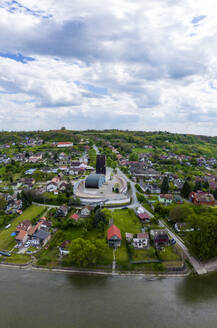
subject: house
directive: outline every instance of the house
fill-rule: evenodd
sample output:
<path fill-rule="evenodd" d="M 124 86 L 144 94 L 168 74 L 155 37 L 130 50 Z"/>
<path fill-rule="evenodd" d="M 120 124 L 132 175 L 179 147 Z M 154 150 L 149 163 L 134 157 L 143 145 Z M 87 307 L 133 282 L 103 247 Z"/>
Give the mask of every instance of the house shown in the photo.
<path fill-rule="evenodd" d="M 76 221 L 78 221 L 79 217 L 80 216 L 76 213 L 72 214 L 70 218 Z"/>
<path fill-rule="evenodd" d="M 39 221 L 36 225 L 31 227 L 28 231 L 28 234 L 31 238 L 33 236 L 35 232 L 39 230 L 41 225 L 42 225 L 43 222 L 41 221 Z"/>
<path fill-rule="evenodd" d="M 175 223 L 174 227 L 177 232 L 190 232 L 195 230 L 193 228 L 189 228 L 187 224 L 183 222 L 178 222 L 176 223 Z"/>
<path fill-rule="evenodd" d="M 63 181 L 59 183 L 58 186 L 58 190 L 61 191 L 65 191 L 67 186 L 67 182 L 65 181 Z"/>
<path fill-rule="evenodd" d="M 57 145 L 58 148 L 71 147 L 73 146 L 73 143 L 71 142 L 58 142 Z"/>
<path fill-rule="evenodd" d="M 33 238 L 33 239 L 38 241 L 40 244 L 44 245 L 48 242 L 51 237 L 51 234 L 49 232 L 42 230 L 38 230 L 38 231 L 34 233 Z"/>
<path fill-rule="evenodd" d="M 46 191 L 49 192 L 53 192 L 57 190 L 58 186 L 59 185 L 55 182 L 49 182 L 46 187 Z"/>
<path fill-rule="evenodd" d="M 158 198 L 159 202 L 165 204 L 163 205 L 168 205 L 172 204 L 173 200 L 173 195 L 171 194 L 160 194 Z"/>
<path fill-rule="evenodd" d="M 51 228 L 52 223 L 49 221 L 45 219 L 46 220 L 41 220 L 40 223 L 41 223 L 39 227 L 40 231 L 41 229 L 47 231 Z"/>
<path fill-rule="evenodd" d="M 111 247 L 116 248 L 121 246 L 121 241 L 122 239 L 120 229 L 113 224 L 114 225 L 111 225 L 107 232 L 107 238 L 109 247 Z"/>
<path fill-rule="evenodd" d="M 15 238 L 17 242 L 20 242 L 24 244 L 28 239 L 28 235 L 27 231 L 23 230 L 20 230 L 18 234 Z"/>
<path fill-rule="evenodd" d="M 189 195 L 189 202 L 190 200 L 193 204 L 200 205 L 214 206 L 216 203 L 215 199 L 213 195 L 207 192 L 191 192 Z"/>
<path fill-rule="evenodd" d="M 24 231 L 28 231 L 31 227 L 32 229 L 32 222 L 28 220 L 23 220 L 25 221 L 20 222 L 18 226 L 16 228 L 16 232 L 19 232 L 23 230 Z"/>
<path fill-rule="evenodd" d="M 24 178 L 23 186 L 25 186 L 29 188 L 32 188 L 36 181 L 34 180 L 36 179 L 30 178 L 26 178 L 25 180 Z"/>
<path fill-rule="evenodd" d="M 126 232 L 125 235 L 126 240 L 128 243 L 132 241 L 133 237 L 133 234 L 131 233 Z"/>
<path fill-rule="evenodd" d="M 174 195 L 174 198 L 173 199 L 176 204 L 182 204 L 184 202 L 181 196 L 179 195 Z"/>
<path fill-rule="evenodd" d="M 137 236 L 137 238 L 133 238 L 133 244 L 134 248 L 141 249 L 145 248 L 149 246 L 149 237 L 148 233 L 138 233 Z"/>
<path fill-rule="evenodd" d="M 64 205 L 60 207 L 56 210 L 56 215 L 54 216 L 59 217 L 63 217 L 67 216 L 68 212 L 68 207 L 65 205 Z"/>
<path fill-rule="evenodd" d="M 61 180 L 62 179 L 58 176 L 56 176 L 52 178 L 51 182 L 58 184 Z"/>
<path fill-rule="evenodd" d="M 41 160 L 42 160 L 42 153 L 37 153 L 39 154 L 35 154 L 29 157 L 29 162 L 35 163 Z"/>
<path fill-rule="evenodd" d="M 153 240 L 156 248 L 159 248 L 163 246 L 167 246 L 169 243 L 169 237 L 166 230 L 160 229 L 158 230 L 151 230 L 151 232 L 150 233 Z"/>
<path fill-rule="evenodd" d="M 60 254 L 61 255 L 67 255 L 69 254 L 69 250 L 67 250 L 67 249 L 71 242 L 70 240 L 67 240 L 63 242 L 59 248 Z"/>
<path fill-rule="evenodd" d="M 148 213 L 144 212 L 145 213 L 140 213 L 139 212 L 138 217 L 141 221 L 141 222 L 145 223 L 143 222 L 148 222 L 150 219 L 150 215 Z"/>
<path fill-rule="evenodd" d="M 81 210 L 80 215 L 80 217 L 84 218 L 89 217 L 91 213 L 92 207 L 87 205 L 88 206 L 84 206 Z"/>

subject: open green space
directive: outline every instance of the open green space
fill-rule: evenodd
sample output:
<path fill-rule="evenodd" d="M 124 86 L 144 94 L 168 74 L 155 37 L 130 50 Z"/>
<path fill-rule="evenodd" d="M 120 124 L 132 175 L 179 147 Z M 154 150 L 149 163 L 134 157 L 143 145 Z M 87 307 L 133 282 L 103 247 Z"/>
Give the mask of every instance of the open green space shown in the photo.
<path fill-rule="evenodd" d="M 157 259 L 154 247 L 148 247 L 150 248 L 140 249 L 132 249 L 132 261 L 136 261 L 153 260 L 157 260 Z"/>
<path fill-rule="evenodd" d="M 165 261 L 173 261 L 180 260 L 180 256 L 176 250 L 175 247 L 171 246 L 168 246 L 166 247 L 161 250 L 159 255 L 160 259 L 161 259 Z"/>
<path fill-rule="evenodd" d="M 30 262 L 31 258 L 29 255 L 19 254 L 13 254 L 9 257 L 5 257 L 5 259 L 4 263 L 23 264 L 26 264 Z"/>
<path fill-rule="evenodd" d="M 127 209 L 125 210 L 119 209 L 113 211 L 113 219 L 114 223 L 120 230 L 123 238 L 125 239 L 125 233 L 127 232 L 135 234 L 141 232 L 142 225 L 141 225 L 140 221 L 132 209 Z"/>
<path fill-rule="evenodd" d="M 13 236 L 11 236 L 11 233 L 14 232 L 18 224 L 24 220 L 28 219 L 30 221 L 42 214 L 44 211 L 44 209 L 45 208 L 34 205 L 32 205 L 27 209 L 19 216 L 14 219 L 11 223 L 11 227 L 9 229 L 5 229 L 3 228 L 0 232 L 0 250 L 10 250 L 15 244 L 15 240 Z"/>

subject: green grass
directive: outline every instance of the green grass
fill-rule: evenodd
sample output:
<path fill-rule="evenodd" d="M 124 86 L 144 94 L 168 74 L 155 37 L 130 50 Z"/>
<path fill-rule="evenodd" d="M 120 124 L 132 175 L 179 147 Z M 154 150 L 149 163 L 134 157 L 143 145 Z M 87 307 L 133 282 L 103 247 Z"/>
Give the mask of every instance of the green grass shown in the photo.
<path fill-rule="evenodd" d="M 23 264 L 26 264 L 30 262 L 31 258 L 30 256 L 21 254 L 13 254 L 12 256 L 8 257 L 5 258 L 5 262 L 3 263 Z"/>
<path fill-rule="evenodd" d="M 19 216 L 18 217 L 11 221 L 11 227 L 8 229 L 4 229 L 0 231 L 0 250 L 8 250 L 12 248 L 15 244 L 15 238 L 11 236 L 11 233 L 14 232 L 18 224 L 22 221 L 26 219 L 30 220 L 30 221 L 34 219 L 36 217 L 40 215 L 44 212 L 44 209 L 45 208 L 34 205 L 32 205 L 27 209 Z"/>
<path fill-rule="evenodd" d="M 129 209 L 123 210 L 118 209 L 113 211 L 113 220 L 115 225 L 121 230 L 122 238 L 123 239 L 125 239 L 125 233 L 127 232 L 135 234 L 141 232 L 141 228 L 142 228 L 141 224 L 139 220 L 135 214 L 133 210 Z"/>
<path fill-rule="evenodd" d="M 151 260 L 157 260 L 156 254 L 155 253 L 155 249 L 152 247 L 145 249 L 133 249 L 132 252 L 132 261 L 136 261 Z"/>
<path fill-rule="evenodd" d="M 159 255 L 161 260 L 168 261 L 176 261 L 180 260 L 180 256 L 177 253 L 173 247 L 174 246 L 168 246 L 164 248 L 162 249 L 164 250 L 161 250 Z"/>

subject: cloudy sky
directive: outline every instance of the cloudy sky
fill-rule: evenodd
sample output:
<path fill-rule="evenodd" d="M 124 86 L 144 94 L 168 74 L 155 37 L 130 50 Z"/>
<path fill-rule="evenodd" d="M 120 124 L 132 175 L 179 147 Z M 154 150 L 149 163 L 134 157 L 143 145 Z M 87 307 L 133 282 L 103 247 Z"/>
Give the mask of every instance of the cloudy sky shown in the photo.
<path fill-rule="evenodd" d="M 217 0 L 105 0 L 20 0 L 16 1 L 0 0 L 0 129 L 7 130 L 55 129 L 64 126 L 70 129 L 101 129 L 114 128 L 138 130 L 155 130 L 212 135 L 217 135 Z"/>

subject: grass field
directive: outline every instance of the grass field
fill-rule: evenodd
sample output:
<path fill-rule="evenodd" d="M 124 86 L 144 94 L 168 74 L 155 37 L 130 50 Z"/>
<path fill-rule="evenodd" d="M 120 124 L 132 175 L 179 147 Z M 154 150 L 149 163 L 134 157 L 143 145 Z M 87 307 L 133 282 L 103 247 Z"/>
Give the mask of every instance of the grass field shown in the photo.
<path fill-rule="evenodd" d="M 23 264 L 26 264 L 30 262 L 31 258 L 29 255 L 17 254 L 13 254 L 13 255 L 9 257 L 5 257 L 5 262 L 3 263 Z"/>
<path fill-rule="evenodd" d="M 152 247 L 150 247 L 146 249 L 138 249 L 140 250 L 133 249 L 132 256 L 132 261 L 136 261 L 151 260 L 157 260 L 156 254 L 155 253 L 155 249 Z"/>
<path fill-rule="evenodd" d="M 141 228 L 142 228 L 141 224 L 139 220 L 132 209 L 121 210 L 117 209 L 118 210 L 114 210 L 113 215 L 113 220 L 115 225 L 121 230 L 122 238 L 126 239 L 125 238 L 125 233 L 127 232 L 135 234 L 141 232 Z"/>
<path fill-rule="evenodd" d="M 44 209 L 45 208 L 34 205 L 32 205 L 27 209 L 19 216 L 12 221 L 11 223 L 11 227 L 8 229 L 4 229 L 0 231 L 0 250 L 10 250 L 15 244 L 15 238 L 11 236 L 11 233 L 14 232 L 18 224 L 22 221 L 26 219 L 30 220 L 30 221 L 34 219 L 36 217 L 44 212 Z"/>
<path fill-rule="evenodd" d="M 175 250 L 172 246 L 168 246 L 162 249 L 164 250 L 161 250 L 160 254 L 159 254 L 161 259 L 165 261 L 179 261 L 180 259 L 179 253 L 178 255 Z"/>

